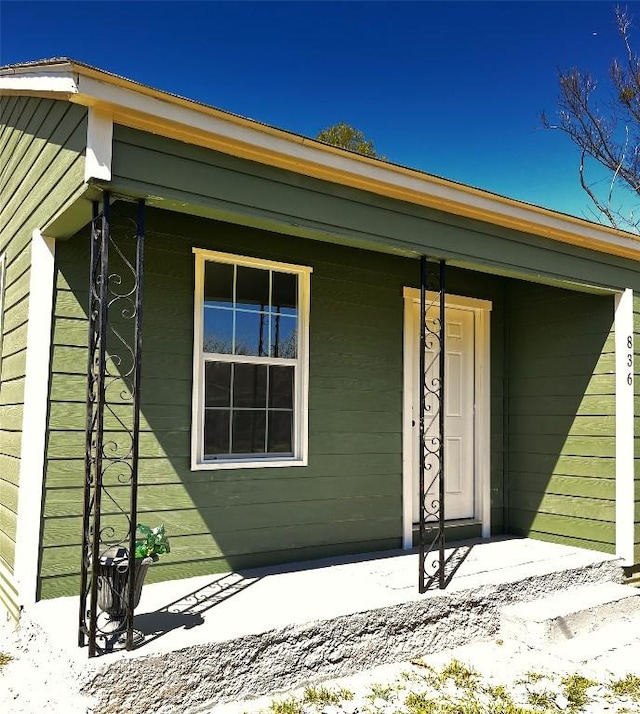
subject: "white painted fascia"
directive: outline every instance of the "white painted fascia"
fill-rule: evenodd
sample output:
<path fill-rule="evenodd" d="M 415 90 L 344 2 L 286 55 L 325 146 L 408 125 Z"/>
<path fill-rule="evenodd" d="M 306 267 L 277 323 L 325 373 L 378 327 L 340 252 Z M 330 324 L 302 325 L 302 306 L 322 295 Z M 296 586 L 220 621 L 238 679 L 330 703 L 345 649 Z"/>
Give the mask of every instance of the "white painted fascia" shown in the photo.
<path fill-rule="evenodd" d="M 594 248 L 588 244 L 593 241 L 600 243 L 599 251 L 609 246 L 624 250 L 640 260 L 640 240 L 607 227 L 504 197 L 435 176 L 336 150 L 314 140 L 262 125 L 257 122 L 221 112 L 205 105 L 104 74 L 105 79 L 95 77 L 96 71 L 84 73 L 81 65 L 68 62 L 39 68 L 25 67 L 0 71 L 0 91 L 68 92 L 71 100 L 89 107 L 99 105 L 110 108 L 124 124 L 127 115 L 147 116 L 156 129 L 159 121 L 168 126 L 180 126 L 188 134 L 190 129 L 233 144 L 241 143 L 257 152 L 275 153 L 286 159 L 291 170 L 305 173 L 305 165 L 312 164 L 328 174 L 335 172 L 353 177 L 362 189 L 375 191 L 382 184 L 394 191 L 407 192 L 406 200 L 500 224 L 502 220 L 514 228 L 553 238 L 559 234 L 572 237 L 571 242 Z"/>
<path fill-rule="evenodd" d="M 50 67 L 42 68 L 38 72 L 36 67 L 27 72 L 20 68 L 3 70 L 0 74 L 0 94 L 43 93 L 64 94 L 69 95 L 78 94 L 78 75 L 71 70 L 71 65 L 67 65 L 68 69 L 64 70 L 54 70 Z"/>
<path fill-rule="evenodd" d="M 88 183 L 91 179 L 95 179 L 107 181 L 111 181 L 111 174 L 113 143 L 113 118 L 111 113 L 91 107 L 88 109 L 87 140 L 85 162 L 84 181 Z"/>
<path fill-rule="evenodd" d="M 73 71 L 71 64 L 67 63 L 54 69 L 50 66 L 9 69 L 0 71 L 0 94 L 14 94 L 27 93 L 51 95 L 61 94 L 69 98 L 78 95 L 80 78 L 77 72 Z M 113 136 L 113 116 L 111 111 L 97 108 L 93 105 L 98 97 L 93 97 L 91 102 L 86 96 L 88 108 L 87 142 L 84 178 L 85 182 L 95 179 L 107 181 L 111 181 L 112 142 Z"/>
<path fill-rule="evenodd" d="M 532 222 L 551 231 L 564 231 L 578 234 L 585 239 L 599 240 L 635 251 L 640 257 L 640 241 L 615 234 L 594 224 L 568 216 L 557 215 L 535 206 L 531 206 L 429 175 L 410 171 L 399 172 L 395 167 L 379 162 L 365 162 L 359 157 L 328 151 L 316 141 L 294 135 L 275 136 L 271 131 L 263 130 L 257 121 L 254 126 L 244 125 L 205 113 L 202 106 L 194 102 L 192 107 L 157 98 L 126 88 L 79 74 L 77 102 L 86 97 L 88 103 L 97 99 L 108 104 L 144 114 L 266 150 L 276 152 L 301 162 L 310 162 L 376 182 L 383 182 L 401 189 L 428 195 L 432 198 L 471 207 L 482 213 L 502 214 L 522 223 L 522 230 L 528 230 Z"/>
<path fill-rule="evenodd" d="M 22 432 L 15 562 L 15 576 L 21 607 L 33 604 L 36 600 L 41 527 L 47 422 L 47 409 L 49 386 L 51 334 L 54 288 L 55 240 L 43 236 L 38 229 L 32 235 L 30 285 L 27 337 L 26 368 Z"/>
<path fill-rule="evenodd" d="M 615 295 L 614 329 L 615 333 L 615 504 L 616 523 L 615 527 L 616 555 L 621 558 L 623 565 L 630 566 L 634 564 L 634 504 L 635 500 L 634 483 L 634 370 L 633 293 L 632 289 L 627 289 Z"/>

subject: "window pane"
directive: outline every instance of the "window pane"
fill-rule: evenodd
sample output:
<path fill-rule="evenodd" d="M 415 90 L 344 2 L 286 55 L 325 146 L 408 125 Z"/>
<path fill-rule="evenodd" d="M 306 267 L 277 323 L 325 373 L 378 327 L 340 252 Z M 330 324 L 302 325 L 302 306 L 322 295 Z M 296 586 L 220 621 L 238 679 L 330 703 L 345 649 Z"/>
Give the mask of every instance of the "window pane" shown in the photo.
<path fill-rule="evenodd" d="M 234 265 L 207 261 L 205 265 L 204 301 L 213 305 L 226 305 L 230 307 L 233 300 L 233 281 Z"/>
<path fill-rule="evenodd" d="M 205 407 L 230 407 L 231 370 L 231 364 L 227 363 L 209 362 L 205 362 Z"/>
<path fill-rule="evenodd" d="M 269 420 L 268 439 L 267 451 L 270 453 L 277 453 L 292 454 L 293 450 L 292 445 L 292 417 L 293 413 L 289 411 L 269 411 L 268 416 Z"/>
<path fill-rule="evenodd" d="M 272 311 L 295 315 L 297 312 L 297 289 L 298 277 L 296 274 L 272 272 Z"/>
<path fill-rule="evenodd" d="M 271 316 L 271 347 L 270 356 L 277 357 L 294 359 L 297 355 L 297 318 L 283 315 Z"/>
<path fill-rule="evenodd" d="M 269 371 L 269 402 L 268 406 L 271 408 L 278 408 L 293 409 L 294 380 L 294 367 L 284 366 L 270 366 Z"/>
<path fill-rule="evenodd" d="M 236 329 L 235 354 L 243 355 L 264 356 L 268 355 L 269 335 L 269 316 L 265 313 L 257 313 L 236 311 Z"/>
<path fill-rule="evenodd" d="M 266 416 L 265 410 L 244 410 L 242 411 L 234 411 L 233 416 L 233 424 L 232 447 L 234 454 L 265 453 L 265 438 Z"/>
<path fill-rule="evenodd" d="M 237 271 L 236 303 L 239 308 L 258 311 L 267 309 L 269 305 L 269 271 L 267 270 L 238 266 Z"/>
<path fill-rule="evenodd" d="M 266 408 L 267 374 L 267 366 L 263 365 L 245 364 L 234 364 L 233 395 L 233 406 L 239 408 Z"/>
<path fill-rule="evenodd" d="M 204 437 L 204 452 L 205 458 L 216 455 L 228 454 L 230 450 L 229 437 L 229 424 L 230 414 L 228 410 L 206 409 L 205 412 Z"/>
<path fill-rule="evenodd" d="M 232 352 L 233 336 L 233 311 L 226 309 L 218 309 L 205 306 L 204 311 L 203 338 L 203 352 L 220 353 L 230 354 Z"/>

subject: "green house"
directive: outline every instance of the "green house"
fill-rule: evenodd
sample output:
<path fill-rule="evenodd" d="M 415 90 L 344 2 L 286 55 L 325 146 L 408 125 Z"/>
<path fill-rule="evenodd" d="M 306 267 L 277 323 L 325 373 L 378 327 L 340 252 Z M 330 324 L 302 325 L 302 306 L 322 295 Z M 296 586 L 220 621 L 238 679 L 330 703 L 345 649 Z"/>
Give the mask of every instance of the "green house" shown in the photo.
<path fill-rule="evenodd" d="M 173 549 L 148 574 L 157 581 L 334 555 L 413 547 L 428 488 L 429 466 L 419 456 L 434 438 L 420 391 L 444 378 L 439 399 L 444 402 L 444 526 L 447 539 L 518 534 L 615 554 L 631 569 L 640 559 L 640 468 L 636 473 L 635 424 L 640 425 L 640 387 L 634 376 L 634 336 L 640 329 L 640 242 L 632 235 L 375 159 L 367 158 L 190 101 L 65 58 L 0 68 L 0 602 L 14 616 L 35 601 L 80 593 L 84 537 L 95 532 L 94 468 L 104 481 L 99 528 L 108 542 L 130 513 L 132 493 L 138 522 L 165 525 Z M 429 333 L 421 343 L 422 320 L 436 324 L 444 314 L 443 372 Z M 423 272 L 441 268 L 447 280 L 433 293 Z M 111 243 L 107 272 L 94 248 L 99 237 Z M 93 326 L 104 309 L 110 332 L 97 337 Z"/>

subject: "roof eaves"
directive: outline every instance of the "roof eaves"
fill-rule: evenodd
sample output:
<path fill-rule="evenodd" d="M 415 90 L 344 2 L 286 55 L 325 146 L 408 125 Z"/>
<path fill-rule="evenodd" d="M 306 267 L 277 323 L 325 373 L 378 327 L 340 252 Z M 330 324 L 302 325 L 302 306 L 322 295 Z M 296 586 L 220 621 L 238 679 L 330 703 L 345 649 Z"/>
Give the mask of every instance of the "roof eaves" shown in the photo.
<path fill-rule="evenodd" d="M 640 252 L 638 237 L 631 233 L 517 200 L 419 170 L 358 154 L 187 98 L 149 86 L 70 58 L 57 57 L 0 67 L 0 94 L 2 90 L 2 77 L 12 76 L 30 77 L 32 91 L 42 91 L 47 79 L 67 79 L 55 89 L 74 94 L 73 101 L 93 106 L 102 102 L 130 115 L 134 104 L 144 125 L 152 125 L 171 136 L 170 125 L 182 125 L 187 129 L 178 132 L 183 142 L 190 129 L 198 129 L 201 139 L 207 135 L 220 138 L 216 149 L 238 155 L 251 156 L 257 161 L 394 197 L 414 203 L 441 205 L 443 210 L 470 216 L 499 225 L 511 225 L 521 230 L 568 242 L 590 241 L 600 251 L 607 242 L 635 246 L 634 251 Z M 34 80 L 41 74 L 42 85 Z M 75 86 L 70 81 L 73 74 Z"/>

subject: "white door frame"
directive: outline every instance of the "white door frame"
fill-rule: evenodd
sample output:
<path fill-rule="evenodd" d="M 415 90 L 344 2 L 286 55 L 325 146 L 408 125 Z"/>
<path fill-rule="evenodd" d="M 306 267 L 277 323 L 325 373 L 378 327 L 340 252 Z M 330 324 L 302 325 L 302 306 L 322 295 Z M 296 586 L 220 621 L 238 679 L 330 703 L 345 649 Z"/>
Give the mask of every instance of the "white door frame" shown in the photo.
<path fill-rule="evenodd" d="M 474 316 L 475 385 L 474 404 L 474 463 L 475 467 L 474 502 L 474 519 L 480 521 L 482 537 L 489 537 L 490 532 L 490 323 L 491 301 L 446 294 L 445 306 L 471 311 Z M 413 527 L 412 508 L 414 495 L 412 472 L 415 428 L 412 423 L 412 406 L 418 387 L 413 382 L 412 358 L 415 338 L 419 328 L 415 323 L 413 305 L 420 302 L 420 289 L 405 287 L 403 291 L 404 303 L 403 407 L 403 470 L 402 547 L 410 550 L 413 546 Z M 437 293 L 427 292 L 428 302 L 437 304 Z"/>

